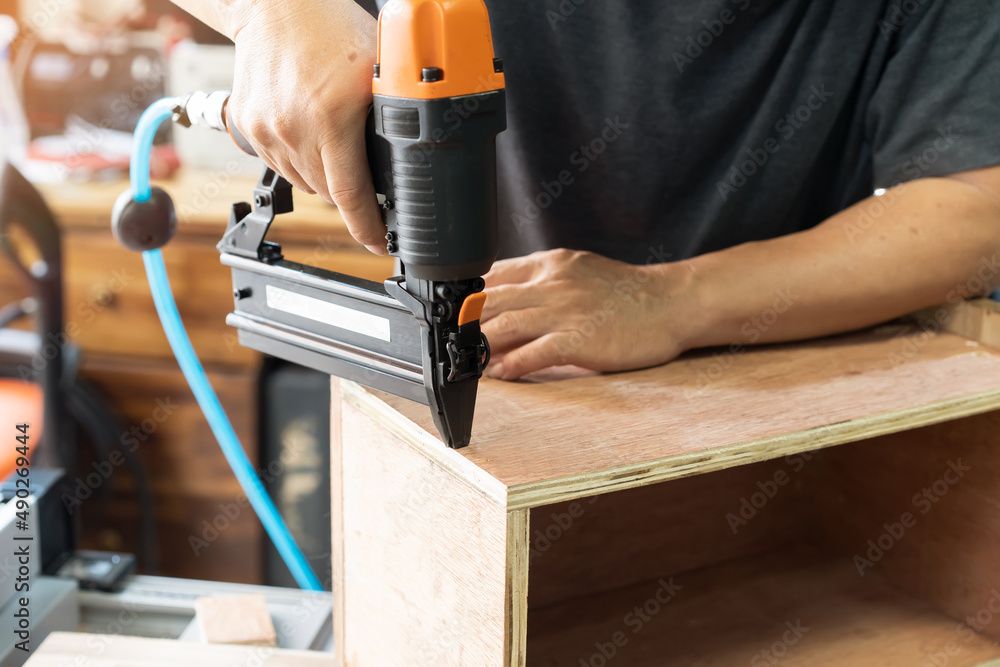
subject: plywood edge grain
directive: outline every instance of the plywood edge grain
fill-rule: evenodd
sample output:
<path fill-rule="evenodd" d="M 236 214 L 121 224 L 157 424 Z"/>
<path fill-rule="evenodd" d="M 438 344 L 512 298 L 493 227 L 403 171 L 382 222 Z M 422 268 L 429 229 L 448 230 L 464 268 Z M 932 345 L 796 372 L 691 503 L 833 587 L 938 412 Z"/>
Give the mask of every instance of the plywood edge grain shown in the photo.
<path fill-rule="evenodd" d="M 527 509 L 715 471 L 839 445 L 1000 409 L 1000 390 L 993 390 L 905 409 L 827 425 L 802 431 L 729 445 L 699 452 L 646 461 L 589 473 L 512 486 L 508 487 L 508 510 Z"/>
<path fill-rule="evenodd" d="M 351 405 L 381 425 L 388 431 L 414 449 L 426 458 L 478 491 L 501 508 L 506 508 L 508 501 L 507 486 L 456 451 L 447 447 L 437 438 L 394 409 L 362 386 L 348 380 L 340 380 L 340 389 L 342 400 Z"/>
<path fill-rule="evenodd" d="M 506 667 L 525 667 L 526 661 L 527 627 L 528 564 L 529 556 L 529 529 L 530 513 L 527 509 L 507 512 L 507 553 L 505 607 L 505 652 L 504 663 Z"/>
<path fill-rule="evenodd" d="M 951 333 L 970 339 L 991 347 L 1000 348 L 1000 303 L 983 298 L 954 303 L 946 303 L 919 311 L 910 317 L 925 327 Z"/>

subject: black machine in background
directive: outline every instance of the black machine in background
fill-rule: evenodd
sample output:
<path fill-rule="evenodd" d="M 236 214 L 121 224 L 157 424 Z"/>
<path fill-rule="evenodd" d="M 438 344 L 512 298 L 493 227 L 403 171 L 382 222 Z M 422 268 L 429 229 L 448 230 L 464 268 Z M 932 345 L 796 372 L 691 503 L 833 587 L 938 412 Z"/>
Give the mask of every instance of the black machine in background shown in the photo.
<path fill-rule="evenodd" d="M 259 468 L 266 488 L 297 542 L 319 578 L 327 587 L 331 579 L 331 564 L 330 417 L 330 375 L 273 358 L 266 358 L 261 373 L 259 401 L 261 451 Z M 272 543 L 266 540 L 264 563 L 264 583 L 271 586 L 295 587 L 296 583 Z"/>
<path fill-rule="evenodd" d="M 43 422 L 41 442 L 36 444 L 32 454 L 32 470 L 63 469 L 71 475 L 78 469 L 90 472 L 91 461 L 99 463 L 109 461 L 113 452 L 120 452 L 126 469 L 134 480 L 141 521 L 141 550 L 146 570 L 156 572 L 158 548 L 152 495 L 145 469 L 137 454 L 121 444 L 121 435 L 127 430 L 98 389 L 77 375 L 80 359 L 79 351 L 64 333 L 62 262 L 60 233 L 55 220 L 39 192 L 11 165 L 0 161 L 0 251 L 31 288 L 32 297 L 0 307 L 0 376 L 41 384 L 43 392 Z M 9 328 L 8 324 L 31 316 L 35 322 L 35 332 Z M 99 502 L 106 499 L 112 485 L 106 482 L 94 496 Z M 83 459 L 84 444 L 89 445 L 91 458 Z"/>

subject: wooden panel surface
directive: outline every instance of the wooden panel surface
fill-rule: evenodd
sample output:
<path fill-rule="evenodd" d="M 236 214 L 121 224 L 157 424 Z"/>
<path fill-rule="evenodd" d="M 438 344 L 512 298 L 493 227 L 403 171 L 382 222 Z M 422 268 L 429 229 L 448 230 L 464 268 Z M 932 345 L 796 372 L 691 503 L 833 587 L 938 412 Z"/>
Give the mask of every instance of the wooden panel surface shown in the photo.
<path fill-rule="evenodd" d="M 759 461 L 980 413 L 1000 406 L 1000 352 L 952 334 L 932 334 L 899 327 L 883 327 L 875 331 L 795 344 L 750 348 L 736 354 L 703 351 L 663 366 L 630 373 L 557 379 L 553 374 L 518 383 L 484 380 L 480 385 L 472 444 L 457 453 L 508 487 L 508 508 L 531 507 Z M 345 397 L 354 403 L 384 402 L 411 422 L 412 440 L 438 440 L 427 407 L 381 393 L 377 394 L 345 385 Z"/>
<path fill-rule="evenodd" d="M 342 606 L 334 612 L 344 626 L 337 659 L 350 667 L 405 667 L 416 665 L 491 667 L 503 665 L 516 621 L 511 619 L 516 601 L 508 601 L 507 594 L 518 589 L 517 583 L 508 581 L 508 543 L 516 540 L 518 526 L 507 526 L 508 514 L 503 505 L 429 460 L 389 430 L 349 404 L 341 407 L 342 440 L 332 451 L 340 454 L 343 539 L 336 549 L 342 549 L 340 573 L 343 579 Z"/>
<path fill-rule="evenodd" d="M 842 447 L 819 453 L 816 486 L 823 526 L 829 542 L 854 559 L 855 567 L 864 577 L 883 576 L 897 586 L 934 605 L 958 620 L 965 620 L 984 633 L 1000 640 L 1000 412 L 991 413 Z"/>
<path fill-rule="evenodd" d="M 180 234 L 205 234 L 220 237 L 225 228 L 232 204 L 241 201 L 252 202 L 254 187 L 260 174 L 256 172 L 238 173 L 213 172 L 209 170 L 181 168 L 171 179 L 154 181 L 153 184 L 166 190 L 173 199 L 178 218 Z M 107 229 L 110 223 L 110 212 L 117 197 L 130 186 L 127 180 L 108 182 L 42 184 L 38 186 L 53 213 L 69 228 L 78 229 L 84 228 Z M 316 195 L 307 195 L 295 189 L 294 196 L 295 211 L 277 218 L 285 224 L 275 224 L 275 241 L 284 242 L 300 240 L 310 241 L 318 233 L 335 235 L 339 240 L 348 241 L 350 236 L 339 212 Z"/>
<path fill-rule="evenodd" d="M 920 311 L 913 316 L 914 320 L 923 327 L 933 330 L 940 329 L 974 340 L 995 348 L 1000 348 L 1000 303 L 989 299 L 978 299 L 945 304 Z"/>
<path fill-rule="evenodd" d="M 602 664 L 635 667 L 731 667 L 735 665 L 799 667 L 867 667 L 943 665 L 963 667 L 1000 657 L 1000 646 L 932 608 L 930 604 L 897 591 L 877 575 L 859 577 L 849 558 L 829 558 L 808 550 L 787 550 L 748 560 L 742 560 L 661 581 L 651 581 L 609 593 L 531 611 L 528 632 L 528 664 L 543 667 L 576 667 Z"/>
<path fill-rule="evenodd" d="M 85 351 L 107 355 L 168 359 L 173 357 L 155 310 L 140 255 L 122 248 L 108 233 L 74 234 L 65 254 L 66 288 L 66 331 Z M 175 299 L 180 313 L 196 351 L 204 363 L 249 365 L 260 356 L 254 351 L 239 345 L 237 331 L 226 325 L 225 318 L 233 309 L 231 270 L 221 264 L 214 245 L 188 238 L 176 238 L 163 252 Z M 324 251 L 303 246 L 291 248 L 289 259 L 334 263 L 340 270 L 365 274 L 369 277 L 383 277 L 386 272 L 369 266 L 361 253 Z"/>
<path fill-rule="evenodd" d="M 530 588 L 529 602 L 532 609 L 560 602 L 758 554 L 791 544 L 815 533 L 816 514 L 808 474 L 814 458 L 807 454 L 780 460 L 763 462 L 653 485 L 531 509 Z"/>
<path fill-rule="evenodd" d="M 191 667 L 329 667 L 331 660 L 330 654 L 313 651 L 296 651 L 262 647 L 228 646 L 160 639 L 58 632 L 50 635 L 26 664 L 30 667 L 62 667 L 85 664 L 91 667 L 162 667 L 183 665 Z"/>
<path fill-rule="evenodd" d="M 295 211 L 277 217 L 268 234 L 268 239 L 282 244 L 286 257 L 292 260 L 374 280 L 382 281 L 391 275 L 393 264 L 391 257 L 373 255 L 354 241 L 337 209 L 315 195 L 307 195 L 296 190 L 293 194 Z M 178 218 L 178 238 L 203 244 L 206 250 L 213 249 L 225 230 L 232 204 L 241 201 L 252 201 L 254 187 L 259 174 L 227 174 L 195 169 L 181 169 L 173 178 L 153 183 L 164 188 L 173 198 Z M 128 187 L 127 181 L 107 183 L 64 183 L 39 187 L 58 220 L 66 238 L 75 233 L 96 233 L 110 237 L 110 213 L 118 195 Z"/>
<path fill-rule="evenodd" d="M 118 245 L 108 233 L 75 234 L 66 250 L 65 267 L 67 278 L 67 332 L 87 352 L 109 355 L 173 360 L 173 356 L 154 307 L 141 256 Z M 259 355 L 238 345 L 237 334 L 225 324 L 225 317 L 233 308 L 232 286 L 229 268 L 220 265 L 216 248 L 204 243 L 176 238 L 163 252 L 178 309 L 197 353 L 203 362 L 242 365 L 250 364 Z"/>

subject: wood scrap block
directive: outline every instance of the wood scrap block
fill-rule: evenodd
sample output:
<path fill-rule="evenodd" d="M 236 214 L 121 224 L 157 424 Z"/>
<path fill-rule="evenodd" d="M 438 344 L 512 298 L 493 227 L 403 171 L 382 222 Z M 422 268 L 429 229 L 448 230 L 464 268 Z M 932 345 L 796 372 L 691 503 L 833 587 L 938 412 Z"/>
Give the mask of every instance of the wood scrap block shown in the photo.
<path fill-rule="evenodd" d="M 276 646 L 276 632 L 264 596 L 259 594 L 203 597 L 195 601 L 196 616 L 206 642 L 216 644 L 233 644 L 255 646 Z"/>

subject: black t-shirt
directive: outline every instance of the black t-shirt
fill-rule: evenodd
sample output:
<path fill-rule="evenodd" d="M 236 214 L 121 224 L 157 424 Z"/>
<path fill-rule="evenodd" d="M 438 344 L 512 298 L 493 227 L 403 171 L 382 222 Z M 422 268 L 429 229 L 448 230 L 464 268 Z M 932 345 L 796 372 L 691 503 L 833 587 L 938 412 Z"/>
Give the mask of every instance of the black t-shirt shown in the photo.
<path fill-rule="evenodd" d="M 498 139 L 501 258 L 557 247 L 588 250 L 633 263 L 682 259 L 745 242 L 773 238 L 810 227 L 881 188 L 917 178 L 939 176 L 1000 163 L 1000 0 L 488 0 L 496 55 L 505 61 L 508 128 Z"/>

